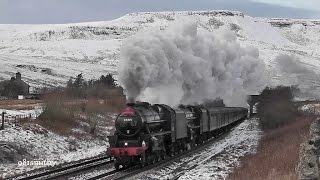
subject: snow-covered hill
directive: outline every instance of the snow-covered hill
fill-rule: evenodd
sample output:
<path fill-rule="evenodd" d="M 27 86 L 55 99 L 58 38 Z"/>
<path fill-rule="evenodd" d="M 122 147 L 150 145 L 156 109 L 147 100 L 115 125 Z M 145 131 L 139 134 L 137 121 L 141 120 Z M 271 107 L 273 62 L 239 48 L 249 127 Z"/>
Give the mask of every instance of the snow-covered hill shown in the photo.
<path fill-rule="evenodd" d="M 22 73 L 24 79 L 32 85 L 63 85 L 70 76 L 74 76 L 82 72 L 86 78 L 98 77 L 103 74 L 110 73 L 117 74 L 117 64 L 120 59 L 119 53 L 122 42 L 125 38 L 129 37 L 144 29 L 151 28 L 165 29 L 171 23 L 187 18 L 198 22 L 198 28 L 213 32 L 220 28 L 229 28 L 237 34 L 237 39 L 242 46 L 253 46 L 259 49 L 260 57 L 265 63 L 269 72 L 270 84 L 299 84 L 304 88 L 316 91 L 319 86 L 318 74 L 320 73 L 320 20 L 308 20 L 269 18 L 259 18 L 247 16 L 239 12 L 227 11 L 202 11 L 198 12 L 161 12 L 131 13 L 112 21 L 54 25 L 0 25 L 0 79 L 8 79 L 18 71 Z M 280 54 L 294 55 L 298 66 L 303 66 L 307 73 L 292 73 L 288 71 L 275 59 Z"/>

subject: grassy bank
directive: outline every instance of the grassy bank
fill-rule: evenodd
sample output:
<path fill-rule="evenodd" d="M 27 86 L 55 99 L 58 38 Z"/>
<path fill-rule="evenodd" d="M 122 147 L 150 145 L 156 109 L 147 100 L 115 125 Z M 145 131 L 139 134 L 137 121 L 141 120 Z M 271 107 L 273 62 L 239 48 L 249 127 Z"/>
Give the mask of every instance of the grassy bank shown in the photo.
<path fill-rule="evenodd" d="M 316 117 L 308 115 L 310 116 L 303 116 L 296 118 L 296 120 L 286 125 L 273 129 L 264 131 L 262 138 L 257 149 L 257 153 L 252 155 L 245 156 L 241 161 L 241 166 L 234 171 L 230 176 L 230 179 L 235 180 L 257 180 L 261 179 L 278 180 L 292 180 L 297 179 L 297 175 L 295 169 L 298 164 L 299 160 L 299 148 L 301 143 L 308 137 L 310 124 Z"/>

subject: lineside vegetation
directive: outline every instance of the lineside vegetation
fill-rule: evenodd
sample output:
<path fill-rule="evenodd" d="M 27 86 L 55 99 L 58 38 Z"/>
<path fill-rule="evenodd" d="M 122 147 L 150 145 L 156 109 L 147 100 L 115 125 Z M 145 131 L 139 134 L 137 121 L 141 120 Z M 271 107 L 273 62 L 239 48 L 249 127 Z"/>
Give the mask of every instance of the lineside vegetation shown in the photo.
<path fill-rule="evenodd" d="M 261 92 L 260 101 L 257 108 L 260 127 L 263 133 L 255 154 L 251 154 L 246 156 L 241 159 L 241 166 L 234 170 L 234 171 L 228 178 L 234 180 L 257 179 L 270 179 L 281 180 L 279 179 L 293 180 L 297 179 L 296 168 L 299 162 L 299 156 L 300 144 L 304 142 L 308 137 L 310 125 L 316 118 L 316 116 L 309 114 L 304 114 L 298 111 L 297 107 L 293 102 L 294 94 L 298 91 L 296 87 L 279 86 L 277 87 L 267 87 Z"/>
<path fill-rule="evenodd" d="M 297 88 L 293 86 L 287 87 L 289 86 L 279 86 L 275 87 L 267 87 L 261 92 L 260 96 L 260 100 L 257 106 L 258 113 L 257 115 L 260 121 L 260 126 L 262 130 L 272 129 L 280 127 L 294 121 L 299 114 L 296 106 L 294 105 L 293 100 L 295 92 L 297 92 Z"/>
<path fill-rule="evenodd" d="M 44 99 L 44 112 L 38 117 L 37 122 L 41 125 L 58 133 L 64 135 L 69 135 L 69 130 L 78 126 L 80 121 L 84 121 L 92 126 L 89 128 L 90 133 L 94 134 L 97 123 L 106 119 L 105 117 L 110 116 L 110 113 L 115 113 L 122 109 L 126 101 L 126 99 L 123 93 L 123 89 L 114 82 L 116 82 L 111 74 L 103 76 L 96 80 L 85 81 L 81 73 L 74 78 L 70 78 L 66 87 L 60 87 L 48 90 L 46 92 Z"/>

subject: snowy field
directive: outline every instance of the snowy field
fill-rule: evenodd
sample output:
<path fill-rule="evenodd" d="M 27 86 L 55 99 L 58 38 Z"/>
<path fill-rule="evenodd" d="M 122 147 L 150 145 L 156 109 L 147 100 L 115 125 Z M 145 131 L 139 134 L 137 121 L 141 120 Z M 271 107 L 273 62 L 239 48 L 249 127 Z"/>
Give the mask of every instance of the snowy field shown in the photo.
<path fill-rule="evenodd" d="M 302 111 L 317 114 L 315 115 L 320 115 L 320 104 L 305 104 L 307 105 L 303 105 L 300 109 Z"/>
<path fill-rule="evenodd" d="M 278 85 L 286 85 L 299 84 L 301 88 L 314 94 L 319 86 L 320 60 L 320 35 L 319 30 L 320 20 L 264 18 L 251 17 L 238 12 L 226 11 L 209 11 L 193 12 L 184 12 L 131 13 L 112 21 L 90 22 L 86 23 L 47 25 L 0 25 L 0 77 L 7 80 L 18 71 L 22 72 L 23 79 L 33 86 L 50 85 L 64 85 L 70 76 L 74 76 L 80 73 L 84 74 L 85 78 L 96 78 L 107 73 L 117 74 L 117 65 L 120 59 L 120 49 L 124 40 L 138 32 L 145 31 L 151 28 L 158 29 L 166 29 L 168 25 L 184 19 L 191 19 L 198 22 L 198 29 L 214 33 L 218 30 L 224 28 L 232 30 L 236 33 L 238 42 L 243 46 L 252 46 L 259 49 L 259 57 L 265 62 L 270 78 L 269 84 Z M 294 61 L 310 71 L 305 73 L 284 71 L 282 65 L 275 58 L 280 54 L 296 55 Z"/>
<path fill-rule="evenodd" d="M 240 165 L 240 158 L 247 154 L 254 153 L 256 150 L 259 140 L 261 136 L 261 132 L 258 127 L 258 123 L 257 119 L 248 119 L 235 128 L 224 138 L 214 143 L 209 147 L 189 157 L 184 158 L 174 162 L 170 165 L 163 167 L 158 168 L 145 172 L 141 175 L 137 175 L 129 179 L 167 179 L 178 178 L 179 180 L 204 179 L 202 180 L 217 179 L 226 179 L 229 173 L 236 167 Z"/>
<path fill-rule="evenodd" d="M 106 139 L 87 138 L 79 139 L 72 136 L 68 137 L 62 136 L 51 132 L 37 124 L 31 123 L 26 126 L 15 126 L 10 118 L 17 115 L 21 116 L 25 115 L 34 118 L 40 114 L 41 110 L 40 108 L 26 111 L 22 110 L 5 110 L 6 115 L 9 119 L 5 128 L 6 129 L 0 131 L 0 161 L 2 161 L 0 164 L 0 179 L 15 174 L 19 174 L 46 166 L 42 165 L 21 165 L 21 162 L 26 161 L 32 162 L 45 160 L 52 162 L 56 165 L 62 163 L 70 162 L 95 156 L 105 152 L 109 144 Z M 77 131 L 81 131 L 81 129 L 77 129 Z M 0 110 L 1 113 L 4 110 Z M 46 165 L 51 165 L 52 163 Z"/>
<path fill-rule="evenodd" d="M 220 29 L 228 29 L 236 33 L 236 41 L 243 47 L 252 46 L 258 48 L 259 57 L 265 64 L 268 71 L 269 85 L 293 85 L 298 84 L 307 97 L 314 97 L 319 94 L 320 52 L 320 20 L 310 20 L 263 18 L 250 17 L 238 12 L 224 11 L 202 11 L 200 12 L 180 12 L 132 13 L 112 21 L 94 22 L 72 24 L 42 25 L 0 25 L 0 80 L 10 79 L 18 71 L 22 73 L 22 78 L 32 86 L 51 86 L 64 85 L 70 77 L 82 73 L 86 79 L 97 78 L 108 73 L 117 74 L 117 67 L 120 60 L 120 51 L 123 41 L 139 32 L 147 31 L 151 28 L 165 30 L 169 25 L 185 19 L 190 19 L 196 22 L 199 30 L 215 33 Z M 41 167 L 39 166 L 20 167 L 17 163 L 25 158 L 29 160 L 48 160 L 63 163 L 94 156 L 105 151 L 108 144 L 107 140 L 87 139 L 79 140 L 73 137 L 64 137 L 50 132 L 38 125 L 31 125 L 24 127 L 10 125 L 4 130 L 0 131 L 0 145 L 3 150 L 0 154 L 0 158 L 5 162 L 15 162 L 0 164 L 0 173 L 5 176 Z M 199 153 L 153 172 L 149 172 L 138 178 L 147 179 L 162 179 L 171 178 L 176 176 L 180 179 L 225 179 L 235 166 L 239 166 L 239 158 L 248 153 L 253 153 L 260 137 L 260 131 L 257 126 L 257 120 L 247 120 L 235 129 L 225 138 Z M 22 116 L 30 116 L 34 119 L 42 110 L 38 108 L 34 110 L 24 111 L 6 110 L 6 117 L 12 122 L 17 115 Z M 282 53 L 292 56 L 289 65 L 283 62 L 286 58 L 278 58 Z M 13 150 L 16 152 L 12 159 L 8 159 L 5 155 Z M 304 106 L 302 110 L 310 110 L 316 108 Z M 74 129 L 74 131 L 81 131 L 81 129 Z"/>
<path fill-rule="evenodd" d="M 42 112 L 42 107 L 40 106 L 36 106 L 34 109 L 30 110 L 12 110 L 0 109 L 0 114 L 2 114 L 2 112 L 5 112 L 5 117 L 6 121 L 7 121 L 12 124 L 15 118 L 18 117 L 30 117 L 32 119 L 36 119 Z"/>

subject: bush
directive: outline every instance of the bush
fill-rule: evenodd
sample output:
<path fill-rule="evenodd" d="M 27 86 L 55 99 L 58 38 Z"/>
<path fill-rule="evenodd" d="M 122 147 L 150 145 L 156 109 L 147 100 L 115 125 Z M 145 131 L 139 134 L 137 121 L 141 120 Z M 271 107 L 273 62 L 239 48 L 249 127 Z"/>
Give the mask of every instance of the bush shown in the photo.
<path fill-rule="evenodd" d="M 51 93 L 46 96 L 44 102 L 45 104 L 43 113 L 38 117 L 37 122 L 44 127 L 48 129 L 50 129 L 60 134 L 67 135 L 69 134 L 69 130 L 77 125 L 75 118 L 76 105 L 75 105 L 68 103 L 68 99 L 65 97 L 63 93 L 59 92 L 53 92 L 55 93 Z"/>
<path fill-rule="evenodd" d="M 44 104 L 45 104 L 43 113 L 39 116 L 37 122 L 41 125 L 57 133 L 64 135 L 70 135 L 70 129 L 78 126 L 80 120 L 88 120 L 92 125 L 93 131 L 89 130 L 93 135 L 97 124 L 96 118 L 90 119 L 90 117 L 101 115 L 107 115 L 111 112 L 118 112 L 125 106 L 126 99 L 122 88 L 116 85 L 112 75 L 101 76 L 98 80 L 91 80 L 87 81 L 83 79 L 82 74 L 78 74 L 74 81 L 71 77 L 67 83 L 67 87 L 58 87 L 53 89 L 45 90 L 46 94 L 44 100 Z"/>
<path fill-rule="evenodd" d="M 123 94 L 123 89 L 121 88 L 115 88 L 113 89 L 101 89 L 99 92 L 100 95 L 96 96 L 98 97 L 92 96 L 89 97 L 91 98 L 88 98 L 87 102 L 84 107 L 86 113 L 94 113 L 103 114 L 113 112 L 118 112 L 125 107 L 126 102 L 126 98 Z"/>
<path fill-rule="evenodd" d="M 298 116 L 298 112 L 292 101 L 294 97 L 294 93 L 297 89 L 294 87 L 279 86 L 274 88 L 270 87 L 265 88 L 261 93 L 259 102 L 257 106 L 258 113 L 257 115 L 260 120 L 260 125 L 263 130 L 276 128 L 284 125 L 294 120 Z"/>

